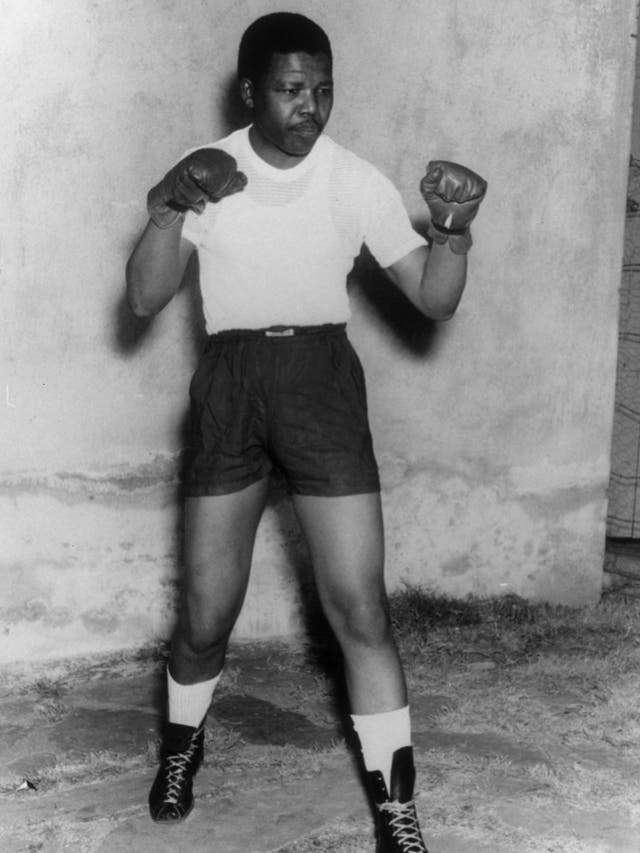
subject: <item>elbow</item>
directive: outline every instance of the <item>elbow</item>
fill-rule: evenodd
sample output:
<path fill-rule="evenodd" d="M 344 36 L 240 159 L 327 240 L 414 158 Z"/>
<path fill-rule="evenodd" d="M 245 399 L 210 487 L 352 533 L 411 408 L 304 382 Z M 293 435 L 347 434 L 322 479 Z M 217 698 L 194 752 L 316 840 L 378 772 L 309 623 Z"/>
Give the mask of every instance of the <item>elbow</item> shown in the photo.
<path fill-rule="evenodd" d="M 458 288 L 444 292 L 439 292 L 438 288 L 421 287 L 414 302 L 419 311 L 424 315 L 430 319 L 438 322 L 442 322 L 450 320 L 456 312 L 461 300 L 463 288 Z"/>
<path fill-rule="evenodd" d="M 173 291 L 168 293 L 157 294 L 152 291 L 145 291 L 144 287 L 139 286 L 135 284 L 127 284 L 126 295 L 126 300 L 130 309 L 134 315 L 140 319 L 148 319 L 155 316 L 163 309 L 173 296 Z"/>
<path fill-rule="evenodd" d="M 126 292 L 126 301 L 132 313 L 138 318 L 142 319 L 151 317 L 154 313 L 149 306 L 145 304 L 137 290 L 129 285 L 128 284 Z"/>
<path fill-rule="evenodd" d="M 444 322 L 448 321 L 453 317 L 456 312 L 456 308 L 452 308 L 452 309 L 436 312 L 432 315 L 432 319 L 438 322 Z"/>
<path fill-rule="evenodd" d="M 130 309 L 135 316 L 140 319 L 146 319 L 151 317 L 154 313 L 141 303 L 127 294 L 127 302 Z"/>
<path fill-rule="evenodd" d="M 134 315 L 139 318 L 148 318 L 152 313 L 142 299 L 138 290 L 132 283 L 128 281 L 126 291 L 126 301 L 129 308 Z"/>
<path fill-rule="evenodd" d="M 441 323 L 449 321 L 453 317 L 455 312 L 451 312 L 444 314 L 440 314 L 436 316 L 431 315 L 433 316 L 430 318 L 436 322 Z"/>
<path fill-rule="evenodd" d="M 419 306 L 422 313 L 428 318 L 436 322 L 445 322 L 451 319 L 457 311 L 458 303 L 452 306 L 450 305 L 435 305 L 431 303 L 428 304 L 423 304 Z"/>

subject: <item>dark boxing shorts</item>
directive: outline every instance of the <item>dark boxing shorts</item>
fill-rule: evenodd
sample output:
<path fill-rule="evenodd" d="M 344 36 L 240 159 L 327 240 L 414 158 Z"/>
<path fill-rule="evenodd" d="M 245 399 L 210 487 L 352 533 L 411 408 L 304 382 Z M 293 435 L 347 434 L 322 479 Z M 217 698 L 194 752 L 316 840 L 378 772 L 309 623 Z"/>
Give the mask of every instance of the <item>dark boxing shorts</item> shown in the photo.
<path fill-rule="evenodd" d="M 239 491 L 276 470 L 282 473 L 292 493 L 303 495 L 338 496 L 379 491 L 379 478 L 368 422 L 365 382 L 360 360 L 348 340 L 344 325 L 229 331 L 211 336 L 190 385 L 191 419 L 184 484 L 186 496 L 220 495 Z"/>

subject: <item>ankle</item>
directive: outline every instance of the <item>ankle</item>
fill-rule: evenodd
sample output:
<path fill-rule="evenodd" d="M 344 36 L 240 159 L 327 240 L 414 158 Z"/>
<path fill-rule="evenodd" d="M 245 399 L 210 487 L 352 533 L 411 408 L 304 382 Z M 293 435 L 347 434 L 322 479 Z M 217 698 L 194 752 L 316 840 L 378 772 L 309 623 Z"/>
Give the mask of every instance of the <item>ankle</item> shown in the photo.
<path fill-rule="evenodd" d="M 181 684 L 174 680 L 168 668 L 167 671 L 168 709 L 168 718 L 171 723 L 198 728 L 205 719 L 211 703 L 213 695 L 221 676 L 221 672 L 214 678 L 194 684 Z"/>
<path fill-rule="evenodd" d="M 405 747 L 411 747 L 411 727 L 409 707 L 405 706 L 393 711 L 374 714 L 352 715 L 353 726 L 359 740 L 364 764 L 368 772 L 380 771 L 387 789 L 391 790 L 392 769 L 395 753 Z"/>

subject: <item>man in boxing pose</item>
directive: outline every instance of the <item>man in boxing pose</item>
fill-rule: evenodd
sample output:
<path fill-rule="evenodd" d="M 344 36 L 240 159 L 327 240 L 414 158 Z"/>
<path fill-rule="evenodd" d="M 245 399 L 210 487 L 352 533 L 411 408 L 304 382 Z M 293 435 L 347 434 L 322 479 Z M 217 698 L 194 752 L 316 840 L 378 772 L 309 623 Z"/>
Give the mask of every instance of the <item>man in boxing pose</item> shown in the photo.
<path fill-rule="evenodd" d="M 190 253 L 197 250 L 208 344 L 191 383 L 191 430 L 186 474 L 184 580 L 183 596 L 168 667 L 168 712 L 158 773 L 148 798 L 152 819 L 171 822 L 184 818 L 193 806 L 192 780 L 203 755 L 203 724 L 223 667 L 227 643 L 245 596 L 256 530 L 266 502 L 270 472 L 277 468 L 285 477 L 308 544 L 321 603 L 342 650 L 353 725 L 359 739 L 368 787 L 375 811 L 379 853 L 425 853 L 413 800 L 414 772 L 407 689 L 391 628 L 383 574 L 384 552 L 379 480 L 368 424 L 363 368 L 345 334 L 349 311 L 345 280 L 364 242 L 390 279 L 425 316 L 442 321 L 453 315 L 465 286 L 471 222 L 486 191 L 485 181 L 467 168 L 443 161 L 431 161 L 419 187 L 431 213 L 430 245 L 413 230 L 398 191 L 377 169 L 323 135 L 333 104 L 332 52 L 325 32 L 301 14 L 277 13 L 260 18 L 245 32 L 239 48 L 238 73 L 241 97 L 252 113 L 252 124 L 211 145 L 187 153 L 148 194 L 149 221 L 127 264 L 127 293 L 134 313 L 149 317 L 162 309 L 178 290 Z"/>

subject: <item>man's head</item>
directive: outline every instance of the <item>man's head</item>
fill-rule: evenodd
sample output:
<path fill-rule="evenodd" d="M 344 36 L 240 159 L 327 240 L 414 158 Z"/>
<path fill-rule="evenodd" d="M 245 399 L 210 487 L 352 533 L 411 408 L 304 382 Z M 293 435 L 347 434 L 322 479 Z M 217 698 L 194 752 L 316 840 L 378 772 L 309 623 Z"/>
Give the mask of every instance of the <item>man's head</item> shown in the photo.
<path fill-rule="evenodd" d="M 295 13 L 280 12 L 266 15 L 258 19 L 248 27 L 241 39 L 238 56 L 238 80 L 249 79 L 256 86 L 270 67 L 274 54 L 305 53 L 311 55 L 324 54 L 332 64 L 332 52 L 329 38 L 321 27 L 305 16 Z"/>
<path fill-rule="evenodd" d="M 302 15 L 290 13 L 274 13 L 258 19 L 246 31 L 241 41 L 238 59 L 238 72 L 242 100 L 253 112 L 253 125 L 250 138 L 255 149 L 266 161 L 279 168 L 292 167 L 310 152 L 328 120 L 333 102 L 332 73 L 332 54 L 328 37 L 320 27 Z"/>

